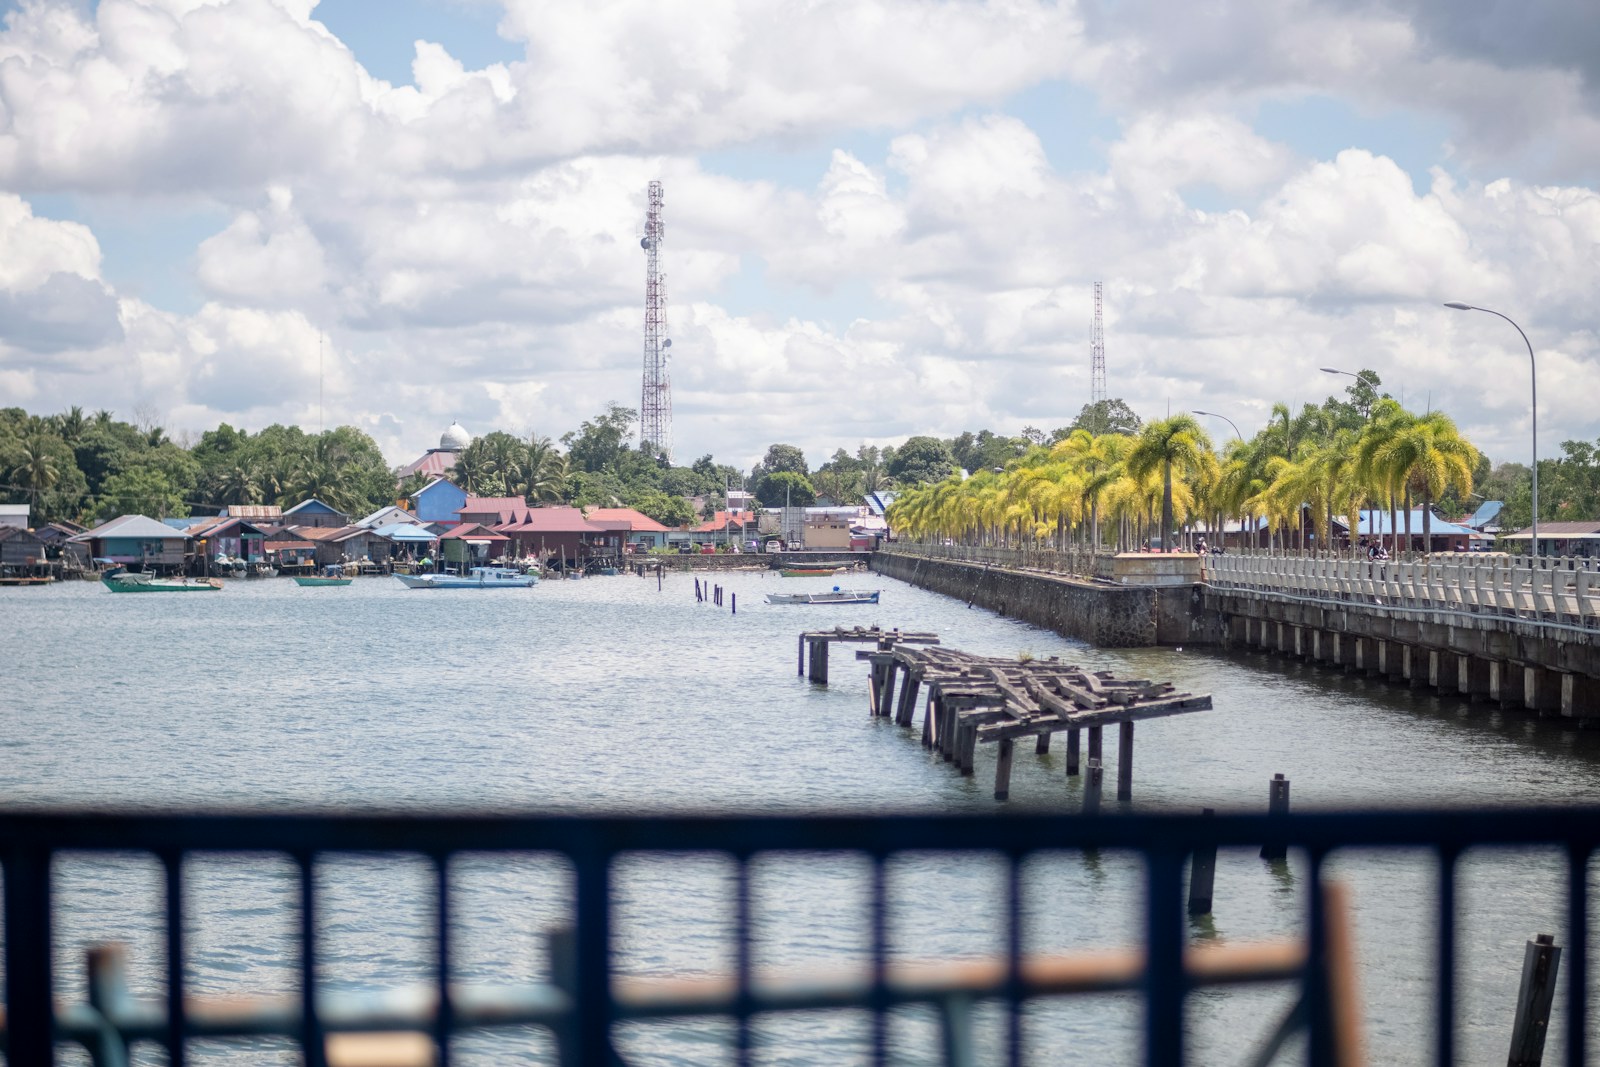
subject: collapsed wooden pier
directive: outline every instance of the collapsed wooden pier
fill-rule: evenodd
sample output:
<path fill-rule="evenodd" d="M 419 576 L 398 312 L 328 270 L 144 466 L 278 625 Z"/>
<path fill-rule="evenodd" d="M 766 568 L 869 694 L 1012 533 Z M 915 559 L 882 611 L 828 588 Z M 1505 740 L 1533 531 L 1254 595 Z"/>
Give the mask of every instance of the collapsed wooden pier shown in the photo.
<path fill-rule="evenodd" d="M 1137 721 L 1211 709 L 1211 695 L 1177 692 L 1172 684 L 1126 679 L 1061 663 L 1059 659 L 1023 660 L 981 656 L 938 646 L 938 635 L 859 628 L 801 634 L 801 673 L 805 673 L 805 652 L 810 648 L 810 681 L 827 684 L 827 648 L 832 641 L 875 642 L 876 649 L 858 651 L 855 656 L 870 663 L 869 708 L 872 716 L 890 718 L 898 725 L 912 728 L 919 705 L 923 707 L 922 742 L 965 775 L 973 774 L 976 746 L 982 742 L 999 744 L 994 797 L 1007 799 L 1016 741 L 1035 736 L 1037 753 L 1048 753 L 1053 733 L 1067 733 L 1066 775 L 1080 774 L 1080 731 L 1088 730 L 1086 812 L 1098 808 L 1104 727 L 1115 724 L 1119 730 L 1117 800 L 1131 800 L 1134 725 Z"/>

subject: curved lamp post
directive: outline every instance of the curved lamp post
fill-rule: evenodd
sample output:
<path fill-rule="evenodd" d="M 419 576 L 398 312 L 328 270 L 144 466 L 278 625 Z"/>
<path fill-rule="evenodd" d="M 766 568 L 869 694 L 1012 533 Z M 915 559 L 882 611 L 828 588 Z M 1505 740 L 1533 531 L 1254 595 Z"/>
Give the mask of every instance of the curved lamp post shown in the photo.
<path fill-rule="evenodd" d="M 1345 375 L 1359 380 L 1360 376 L 1356 373 L 1328 367 L 1323 367 L 1321 372 L 1337 375 Z"/>
<path fill-rule="evenodd" d="M 1241 442 L 1244 440 L 1235 423 L 1230 419 L 1222 415 L 1196 409 L 1192 409 L 1193 414 L 1221 419 L 1229 424 L 1233 429 L 1236 435 Z"/>
<path fill-rule="evenodd" d="M 1533 348 L 1522 328 L 1508 316 L 1495 310 L 1459 302 L 1446 302 L 1444 306 L 1454 310 L 1479 311 L 1498 316 L 1512 325 L 1523 339 L 1530 358 L 1531 408 L 1532 454 L 1532 522 L 1531 526 L 1532 544 L 1531 555 L 1536 558 L 1539 554 L 1538 517 L 1537 416 L 1537 395 L 1536 362 Z"/>

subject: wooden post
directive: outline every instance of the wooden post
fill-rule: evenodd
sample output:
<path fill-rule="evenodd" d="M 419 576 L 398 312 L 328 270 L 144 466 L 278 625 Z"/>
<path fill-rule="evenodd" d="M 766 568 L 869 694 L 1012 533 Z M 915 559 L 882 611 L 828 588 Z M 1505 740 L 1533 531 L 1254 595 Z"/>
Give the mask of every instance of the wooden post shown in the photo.
<path fill-rule="evenodd" d="M 1191 868 L 1187 910 L 1190 916 L 1208 915 L 1212 910 L 1217 847 L 1213 843 L 1197 846 L 1191 855 Z M 1214 816 L 1216 810 L 1206 807 L 1202 812 L 1203 816 Z"/>
<path fill-rule="evenodd" d="M 1048 754 L 1051 741 L 1051 733 L 1047 731 L 1039 734 L 1037 738 L 1036 747 L 1036 754 Z"/>
<path fill-rule="evenodd" d="M 1269 784 L 1269 815 L 1287 814 L 1289 810 L 1290 782 L 1279 772 Z M 1286 845 L 1276 844 L 1263 845 L 1260 855 L 1262 859 L 1277 860 L 1286 858 Z"/>
<path fill-rule="evenodd" d="M 797 675 L 803 676 L 805 672 L 805 655 L 806 635 L 803 633 L 797 637 Z"/>
<path fill-rule="evenodd" d="M 892 658 L 888 658 L 881 665 L 880 683 L 881 687 L 877 705 L 877 709 L 880 716 L 887 718 L 893 714 L 894 700 L 896 685 L 898 663 Z"/>
<path fill-rule="evenodd" d="M 730 598 L 731 604 L 731 614 L 736 615 L 737 611 L 737 598 L 736 594 L 732 594 Z"/>
<path fill-rule="evenodd" d="M 933 748 L 935 744 L 935 727 L 940 710 L 941 701 L 936 697 L 930 697 L 924 712 L 924 718 L 921 742 L 924 748 Z"/>
<path fill-rule="evenodd" d="M 829 641 L 825 638 L 820 637 L 813 640 L 810 659 L 811 665 L 810 680 L 815 683 L 826 685 L 828 680 Z"/>
<path fill-rule="evenodd" d="M 1090 757 L 1088 761 L 1083 798 L 1083 814 L 1088 815 L 1098 814 L 1100 806 L 1103 772 L 1100 760 L 1096 757 Z"/>
<path fill-rule="evenodd" d="M 1014 741 L 1009 738 L 1000 740 L 996 773 L 994 796 L 997 801 L 1003 801 L 1008 799 L 1014 752 Z"/>
<path fill-rule="evenodd" d="M 1554 935 L 1541 934 L 1526 942 L 1521 980 L 1515 1012 L 1508 1067 L 1540 1067 L 1555 987 L 1561 951 L 1554 943 Z"/>
<path fill-rule="evenodd" d="M 1080 728 L 1075 727 L 1068 729 L 1066 771 L 1066 776 L 1078 776 L 1080 766 Z"/>
<path fill-rule="evenodd" d="M 1134 737 L 1134 721 L 1125 721 L 1120 723 L 1119 738 L 1119 761 L 1117 785 L 1117 801 L 1131 801 L 1132 793 Z"/>
<path fill-rule="evenodd" d="M 905 678 L 902 683 L 901 694 L 896 719 L 897 725 L 908 727 L 913 725 L 917 702 L 920 690 L 920 682 L 908 667 L 905 671 Z"/>
<path fill-rule="evenodd" d="M 975 753 L 977 741 L 977 728 L 975 723 L 970 721 L 961 721 L 958 715 L 956 732 L 958 743 L 959 772 L 963 776 L 973 775 L 975 771 Z"/>
<path fill-rule="evenodd" d="M 1103 760 L 1102 743 L 1102 726 L 1089 726 L 1088 731 L 1088 748 L 1087 757 L 1091 760 Z"/>

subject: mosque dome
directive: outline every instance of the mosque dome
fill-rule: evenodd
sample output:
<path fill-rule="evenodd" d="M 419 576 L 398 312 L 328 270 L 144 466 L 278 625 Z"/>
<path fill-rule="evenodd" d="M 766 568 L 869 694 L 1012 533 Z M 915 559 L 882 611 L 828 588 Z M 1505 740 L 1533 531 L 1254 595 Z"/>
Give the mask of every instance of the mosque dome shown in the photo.
<path fill-rule="evenodd" d="M 472 435 L 457 422 L 453 422 L 441 436 L 439 444 L 439 450 L 459 451 L 467 447 L 473 440 Z"/>

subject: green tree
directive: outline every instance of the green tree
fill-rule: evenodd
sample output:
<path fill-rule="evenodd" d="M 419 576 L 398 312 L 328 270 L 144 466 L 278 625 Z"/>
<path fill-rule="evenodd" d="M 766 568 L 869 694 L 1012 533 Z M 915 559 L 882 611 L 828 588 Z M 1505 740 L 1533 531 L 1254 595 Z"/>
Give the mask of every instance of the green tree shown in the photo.
<path fill-rule="evenodd" d="M 187 514 L 189 509 L 164 472 L 157 466 L 135 465 L 108 477 L 95 504 L 96 515 L 101 522 L 125 514 L 141 514 L 158 519 L 172 515 Z"/>
<path fill-rule="evenodd" d="M 940 481 L 956 471 L 956 463 L 945 443 L 937 438 L 925 436 L 913 436 L 897 449 L 893 459 L 888 466 L 888 474 L 902 487 Z"/>
<path fill-rule="evenodd" d="M 1096 437 L 1108 434 L 1121 434 L 1130 435 L 1140 433 L 1142 422 L 1137 414 L 1121 398 L 1111 398 L 1084 405 L 1071 425 L 1063 430 L 1055 431 L 1056 439 L 1065 438 L 1072 430 L 1083 429 Z"/>
<path fill-rule="evenodd" d="M 762 473 L 769 474 L 784 472 L 790 472 L 805 476 L 810 472 L 803 451 L 796 446 L 785 444 L 771 444 L 760 464 Z"/>
<path fill-rule="evenodd" d="M 630 506 L 658 522 L 670 527 L 681 527 L 691 523 L 697 518 L 693 505 L 683 497 L 652 489 L 644 491 L 631 499 Z"/>
<path fill-rule="evenodd" d="M 754 491 L 756 498 L 763 506 L 774 508 L 788 506 L 801 507 L 810 506 L 815 503 L 816 493 L 810 481 L 805 475 L 790 471 L 780 471 L 763 474 Z"/>
<path fill-rule="evenodd" d="M 571 465 L 578 471 L 596 472 L 615 467 L 618 457 L 627 447 L 626 442 L 638 417 L 636 410 L 609 403 L 605 412 L 593 419 L 582 423 L 580 429 L 563 435 L 561 441 L 566 448 Z"/>

